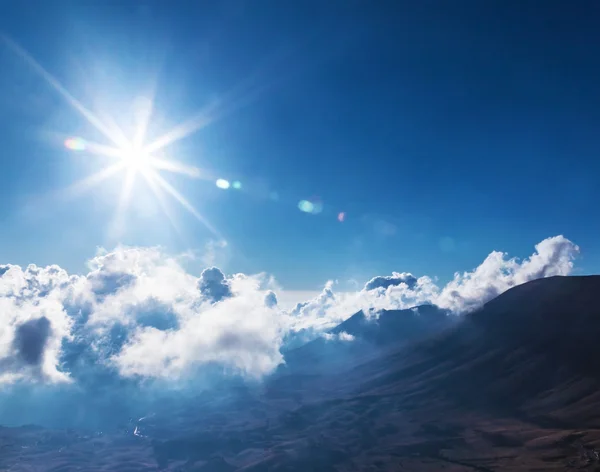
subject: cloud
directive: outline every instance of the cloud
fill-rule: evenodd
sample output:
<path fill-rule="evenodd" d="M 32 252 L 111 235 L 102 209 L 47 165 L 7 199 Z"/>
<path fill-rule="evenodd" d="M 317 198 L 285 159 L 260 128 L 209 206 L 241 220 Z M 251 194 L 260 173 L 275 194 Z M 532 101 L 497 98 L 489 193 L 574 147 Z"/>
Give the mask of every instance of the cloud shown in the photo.
<path fill-rule="evenodd" d="M 118 368 L 123 376 L 139 376 L 155 378 L 178 378 L 186 374 L 192 374 L 198 367 L 216 363 L 236 373 L 251 377 L 258 378 L 273 371 L 283 360 L 280 350 L 283 337 L 284 317 L 264 304 L 266 294 L 258 288 L 260 282 L 247 275 L 227 282 L 234 288 L 231 296 L 223 298 L 217 303 L 206 303 L 198 305 L 196 300 L 183 301 L 174 305 L 180 324 L 178 329 L 162 331 L 152 327 L 137 327 L 119 353 L 110 359 Z"/>
<path fill-rule="evenodd" d="M 274 308 L 278 305 L 278 301 L 277 296 L 273 291 L 270 290 L 266 293 L 265 298 L 265 305 L 269 308 Z"/>
<path fill-rule="evenodd" d="M 40 365 L 42 361 L 46 345 L 51 333 L 51 328 L 50 321 L 44 316 L 24 322 L 16 328 L 13 342 L 13 346 L 21 360 L 28 365 Z"/>
<path fill-rule="evenodd" d="M 90 271 L 84 276 L 71 276 L 56 266 L 41 268 L 30 266 L 23 270 L 18 266 L 0 266 L 0 357 L 1 383 L 29 381 L 53 383 L 74 381 L 87 387 L 98 386 L 98 379 L 137 378 L 178 378 L 202 366 L 215 363 L 241 375 L 259 377 L 273 370 L 282 360 L 280 348 L 285 319 L 276 308 L 276 294 L 268 289 L 273 281 L 262 274 L 251 276 L 237 274 L 228 278 L 217 268 L 208 268 L 196 276 L 187 272 L 175 258 L 167 256 L 157 248 L 122 248 L 110 252 L 102 251 L 89 262 Z"/>
<path fill-rule="evenodd" d="M 198 287 L 202 295 L 209 300 L 215 303 L 232 296 L 231 291 L 230 283 L 226 280 L 224 275 L 221 270 L 215 267 L 211 267 L 203 271 L 198 282 Z"/>
<path fill-rule="evenodd" d="M 509 258 L 505 252 L 492 251 L 474 271 L 455 274 L 453 280 L 441 289 L 430 276 L 416 277 L 408 273 L 394 273 L 390 276 L 382 276 L 371 279 L 360 292 L 339 294 L 332 291 L 333 285 L 330 281 L 321 294 L 309 301 L 298 304 L 291 313 L 300 318 L 294 325 L 293 329 L 303 333 L 330 328 L 349 316 L 361 310 L 376 317 L 377 311 L 405 309 L 424 304 L 433 304 L 457 314 L 473 311 L 510 288 L 534 279 L 556 275 L 568 275 L 573 270 L 573 260 L 579 255 L 579 247 L 563 236 L 555 236 L 544 240 L 536 245 L 534 254 L 521 261 L 516 258 Z"/>
<path fill-rule="evenodd" d="M 406 284 L 408 288 L 412 289 L 417 282 L 417 278 L 409 273 L 401 273 L 393 272 L 392 276 L 378 276 L 373 278 L 364 285 L 364 290 L 372 290 L 380 288 L 385 289 L 391 286 L 396 286 L 402 284 Z"/>
<path fill-rule="evenodd" d="M 330 308 L 336 304 L 336 298 L 332 289 L 333 285 L 333 281 L 328 281 L 323 289 L 316 298 L 305 302 L 297 303 L 291 313 L 295 316 L 304 317 L 311 317 L 315 316 L 317 317 L 324 316 Z"/>
<path fill-rule="evenodd" d="M 0 274 L 0 365 L 4 381 L 17 381 L 24 380 L 58 382 L 69 382 L 69 375 L 58 368 L 62 340 L 70 336 L 72 321 L 64 309 L 63 300 L 71 298 L 79 286 L 77 277 L 71 277 L 63 270 L 56 266 L 41 268 L 31 264 L 24 269 L 14 265 L 1 266 Z"/>
<path fill-rule="evenodd" d="M 449 309 L 455 312 L 464 312 L 474 310 L 510 288 L 534 279 L 559 275 L 567 275 L 573 270 L 573 261 L 579 253 L 579 247 L 561 235 L 555 237 L 547 238 L 536 245 L 534 254 L 521 262 L 515 258 L 509 258 L 505 252 L 493 251 L 473 272 L 456 273 L 453 280 L 445 286 L 439 295 L 433 300 L 438 306 Z"/>
<path fill-rule="evenodd" d="M 531 256 L 521 261 L 498 251 L 491 252 L 478 267 L 469 272 L 455 274 L 451 282 L 441 289 L 431 277 L 400 273 L 372 278 L 357 292 L 334 292 L 335 283 L 329 281 L 317 296 L 288 310 L 279 307 L 276 283 L 267 275 L 224 274 L 219 268 L 211 267 L 194 274 L 184 269 L 177 257 L 170 257 L 157 248 L 118 248 L 111 252 L 102 251 L 89 261 L 89 273 L 82 275 L 71 275 L 56 265 L 47 267 L 3 265 L 0 269 L 0 384 L 27 382 L 54 384 L 74 383 L 82 388 L 100 391 L 120 379 L 180 379 L 190 377 L 207 366 L 218 366 L 228 372 L 246 377 L 259 378 L 272 372 L 284 359 L 285 349 L 314 338 L 361 310 L 374 316 L 381 310 L 402 309 L 428 303 L 459 313 L 471 311 L 513 286 L 541 277 L 570 274 L 579 248 L 562 235 L 539 242 Z M 347 335 L 338 335 L 338 341 L 351 341 Z"/>
<path fill-rule="evenodd" d="M 350 342 L 355 340 L 355 336 L 344 331 L 342 331 L 338 333 L 323 333 L 322 336 L 325 339 L 329 341 L 335 341 Z"/>

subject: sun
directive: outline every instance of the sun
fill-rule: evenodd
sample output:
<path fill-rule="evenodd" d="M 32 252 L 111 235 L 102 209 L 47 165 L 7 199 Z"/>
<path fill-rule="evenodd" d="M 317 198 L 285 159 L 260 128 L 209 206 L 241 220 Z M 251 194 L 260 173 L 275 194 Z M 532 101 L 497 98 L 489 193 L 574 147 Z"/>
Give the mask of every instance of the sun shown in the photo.
<path fill-rule="evenodd" d="M 162 176 L 160 172 L 167 172 L 181 174 L 191 178 L 204 178 L 203 174 L 198 168 L 186 165 L 174 160 L 155 157 L 152 153 L 160 150 L 172 141 L 168 135 L 161 137 L 159 141 L 153 141 L 148 145 L 143 144 L 143 132 L 137 130 L 136 139 L 130 141 L 121 133 L 107 135 L 116 146 L 110 146 L 88 141 L 80 137 L 68 137 L 64 142 L 65 147 L 74 152 L 84 152 L 106 158 L 113 161 L 99 171 L 77 182 L 70 187 L 74 190 L 85 190 L 119 173 L 124 173 L 125 177 L 115 216 L 115 224 L 120 224 L 124 219 L 124 213 L 128 206 L 132 195 L 133 186 L 137 176 L 141 176 L 155 196 L 158 203 L 170 221 L 176 226 L 165 202 L 165 193 L 173 198 L 189 212 L 201 222 L 215 235 L 222 238 L 218 231 L 209 223 L 179 191 Z"/>
<path fill-rule="evenodd" d="M 26 62 L 85 120 L 106 139 L 107 145 L 72 136 L 64 140 L 65 147 L 74 152 L 90 154 L 106 159 L 107 164 L 97 172 L 76 182 L 66 190 L 67 195 L 72 190 L 86 190 L 115 175 L 124 173 L 125 177 L 116 213 L 115 220 L 122 218 L 131 196 L 134 182 L 137 176 L 141 176 L 155 196 L 158 203 L 170 221 L 176 226 L 165 202 L 165 195 L 171 197 L 202 223 L 215 235 L 222 239 L 220 234 L 194 207 L 178 190 L 161 175 L 164 172 L 181 174 L 189 178 L 210 180 L 214 179 L 199 169 L 163 156 L 163 151 L 170 145 L 207 126 L 218 113 L 210 107 L 204 110 L 152 140 L 148 140 L 146 134 L 153 112 L 154 104 L 152 99 L 143 99 L 144 107 L 136 113 L 131 109 L 132 116 L 136 117 L 136 128 L 130 137 L 118 126 L 113 118 L 107 115 L 102 119 L 71 94 L 56 78 L 45 69 L 26 51 L 12 40 L 3 37 L 5 43 Z"/>
<path fill-rule="evenodd" d="M 145 174 L 149 172 L 153 168 L 151 156 L 142 149 L 135 147 L 131 147 L 133 148 L 124 150 L 122 159 L 123 159 L 126 169 L 131 172 Z"/>

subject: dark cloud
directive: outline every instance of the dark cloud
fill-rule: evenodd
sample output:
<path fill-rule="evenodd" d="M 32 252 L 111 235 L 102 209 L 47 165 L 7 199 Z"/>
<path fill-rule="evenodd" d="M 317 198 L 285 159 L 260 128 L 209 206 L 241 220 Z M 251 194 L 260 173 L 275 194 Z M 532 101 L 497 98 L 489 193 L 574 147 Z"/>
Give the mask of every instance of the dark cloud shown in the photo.
<path fill-rule="evenodd" d="M 403 283 L 407 285 L 411 289 L 415 286 L 417 282 L 417 278 L 409 273 L 393 273 L 393 276 L 379 276 L 375 277 L 368 281 L 365 285 L 364 290 L 368 291 L 380 288 L 386 289 L 391 286 L 397 286 Z"/>
<path fill-rule="evenodd" d="M 265 296 L 265 305 L 269 308 L 273 308 L 277 306 L 278 302 L 276 294 L 272 291 L 268 291 L 266 295 Z"/>
<path fill-rule="evenodd" d="M 151 327 L 163 331 L 179 328 L 179 321 L 171 306 L 153 298 L 151 298 L 135 306 L 136 313 L 135 317 L 138 325 L 144 327 Z"/>
<path fill-rule="evenodd" d="M 217 339 L 216 346 L 220 351 L 238 351 L 241 355 L 248 356 L 248 353 L 252 353 L 256 354 L 261 353 L 268 353 L 272 350 L 272 346 L 262 338 L 259 333 L 252 335 L 252 333 L 225 332 Z"/>
<path fill-rule="evenodd" d="M 91 283 L 93 292 L 96 296 L 100 300 L 109 295 L 116 293 L 119 289 L 127 287 L 134 283 L 137 277 L 133 274 L 124 272 L 111 272 L 107 270 L 99 270 L 88 275 L 88 279 Z"/>
<path fill-rule="evenodd" d="M 45 348 L 49 337 L 51 333 L 51 323 L 45 316 L 41 318 L 30 320 L 23 323 L 16 328 L 13 342 L 13 346 L 16 351 L 19 358 L 26 364 L 35 366 L 40 365 L 43 359 Z"/>
<path fill-rule="evenodd" d="M 215 303 L 232 296 L 231 288 L 229 283 L 220 269 L 216 267 L 212 267 L 204 270 L 201 274 L 198 284 L 198 288 L 204 298 Z"/>

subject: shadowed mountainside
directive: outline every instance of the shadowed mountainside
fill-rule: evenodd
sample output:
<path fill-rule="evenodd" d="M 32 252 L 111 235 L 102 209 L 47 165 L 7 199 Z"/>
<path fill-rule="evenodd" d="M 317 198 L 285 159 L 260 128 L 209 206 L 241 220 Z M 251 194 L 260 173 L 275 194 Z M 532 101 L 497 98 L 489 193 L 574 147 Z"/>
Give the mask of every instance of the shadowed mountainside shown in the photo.
<path fill-rule="evenodd" d="M 446 311 L 432 305 L 423 305 L 414 308 L 402 310 L 386 310 L 370 315 L 360 311 L 326 333 L 322 336 L 285 353 L 286 368 L 281 370 L 287 372 L 291 371 L 297 373 L 301 372 L 314 374 L 328 372 L 334 369 L 345 369 L 370 359 L 379 357 L 386 351 L 399 348 L 426 338 L 457 323 L 457 317 L 449 315 Z"/>

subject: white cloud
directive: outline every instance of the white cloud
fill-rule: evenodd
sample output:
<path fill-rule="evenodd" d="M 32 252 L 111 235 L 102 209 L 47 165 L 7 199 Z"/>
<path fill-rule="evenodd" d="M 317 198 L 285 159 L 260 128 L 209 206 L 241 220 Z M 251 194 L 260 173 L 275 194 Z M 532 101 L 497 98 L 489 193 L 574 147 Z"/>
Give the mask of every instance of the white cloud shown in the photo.
<path fill-rule="evenodd" d="M 401 273 L 393 272 L 391 276 L 378 276 L 373 278 L 364 285 L 364 290 L 386 289 L 392 286 L 397 286 L 404 284 L 409 288 L 413 288 L 416 283 L 417 283 L 417 279 L 413 275 L 409 273 Z"/>
<path fill-rule="evenodd" d="M 521 262 L 515 258 L 508 258 L 506 253 L 495 251 L 490 253 L 483 263 L 472 272 L 456 273 L 453 280 L 448 284 L 444 288 L 434 301 L 439 306 L 457 312 L 469 311 L 477 308 L 512 287 L 535 279 L 559 275 L 567 275 L 572 271 L 574 258 L 579 254 L 579 247 L 561 235 L 555 237 L 547 238 L 536 245 L 534 254 Z"/>
<path fill-rule="evenodd" d="M 568 275 L 573 267 L 573 260 L 579 253 L 579 247 L 563 236 L 557 236 L 544 240 L 536 245 L 534 254 L 522 261 L 497 251 L 490 253 L 483 263 L 472 271 L 461 274 L 457 273 L 452 281 L 440 289 L 433 279 L 427 276 L 417 278 L 409 273 L 394 273 L 390 276 L 375 277 L 368 282 L 362 291 L 351 293 L 333 293 L 333 283 L 328 283 L 322 293 L 311 300 L 297 305 L 292 313 L 299 318 L 293 326 L 294 330 L 305 332 L 310 327 L 322 330 L 333 326 L 349 316 L 361 310 L 368 314 L 383 310 L 405 309 L 424 304 L 434 304 L 458 314 L 468 312 L 478 308 L 488 301 L 514 286 L 534 279 L 556 275 Z"/>
<path fill-rule="evenodd" d="M 280 353 L 285 319 L 275 310 L 265 305 L 265 292 L 258 290 L 259 282 L 250 277 L 238 277 L 232 283 L 235 296 L 223 298 L 219 303 L 203 303 L 197 305 L 197 300 L 184 301 L 174 306 L 181 324 L 178 329 L 162 331 L 152 327 L 138 327 L 120 352 L 112 358 L 122 375 L 128 376 L 137 375 L 152 377 L 179 377 L 205 364 L 216 363 L 248 376 L 259 377 L 271 372 L 283 359 Z"/>
<path fill-rule="evenodd" d="M 451 282 L 440 289 L 431 277 L 401 273 L 373 278 L 358 292 L 334 292 L 334 282 L 329 282 L 318 295 L 290 310 L 279 307 L 277 302 L 281 292 L 272 278 L 264 274 L 227 276 L 215 267 L 191 273 L 184 269 L 179 258 L 166 255 L 158 248 L 122 248 L 97 254 L 89 263 L 90 269 L 86 276 L 70 275 L 58 266 L 38 267 L 0 266 L 0 384 L 27 380 L 46 383 L 91 382 L 95 372 L 126 377 L 178 378 L 190 375 L 203 366 L 217 364 L 231 372 L 258 378 L 273 371 L 283 360 L 281 349 L 284 343 L 302 342 L 316 337 L 360 310 L 373 314 L 384 309 L 403 309 L 426 303 L 433 303 L 457 313 L 474 309 L 511 287 L 535 278 L 569 274 L 579 248 L 561 235 L 540 242 L 532 256 L 522 261 L 494 251 L 473 271 L 455 275 Z M 336 338 L 341 341 L 352 341 L 351 334 L 341 332 Z"/>
<path fill-rule="evenodd" d="M 69 382 L 69 375 L 58 370 L 59 357 L 62 339 L 69 337 L 72 321 L 64 309 L 62 300 L 70 295 L 69 290 L 77 286 L 78 277 L 69 277 L 66 272 L 55 266 L 40 268 L 32 264 L 24 270 L 20 266 L 8 265 L 0 267 L 0 334 L 0 365 L 4 381 L 14 381 L 28 379 L 36 381 Z"/>
<path fill-rule="evenodd" d="M 335 341 L 350 342 L 355 340 L 355 336 L 344 331 L 342 331 L 338 333 L 323 333 L 322 336 L 325 339 L 329 341 Z"/>

